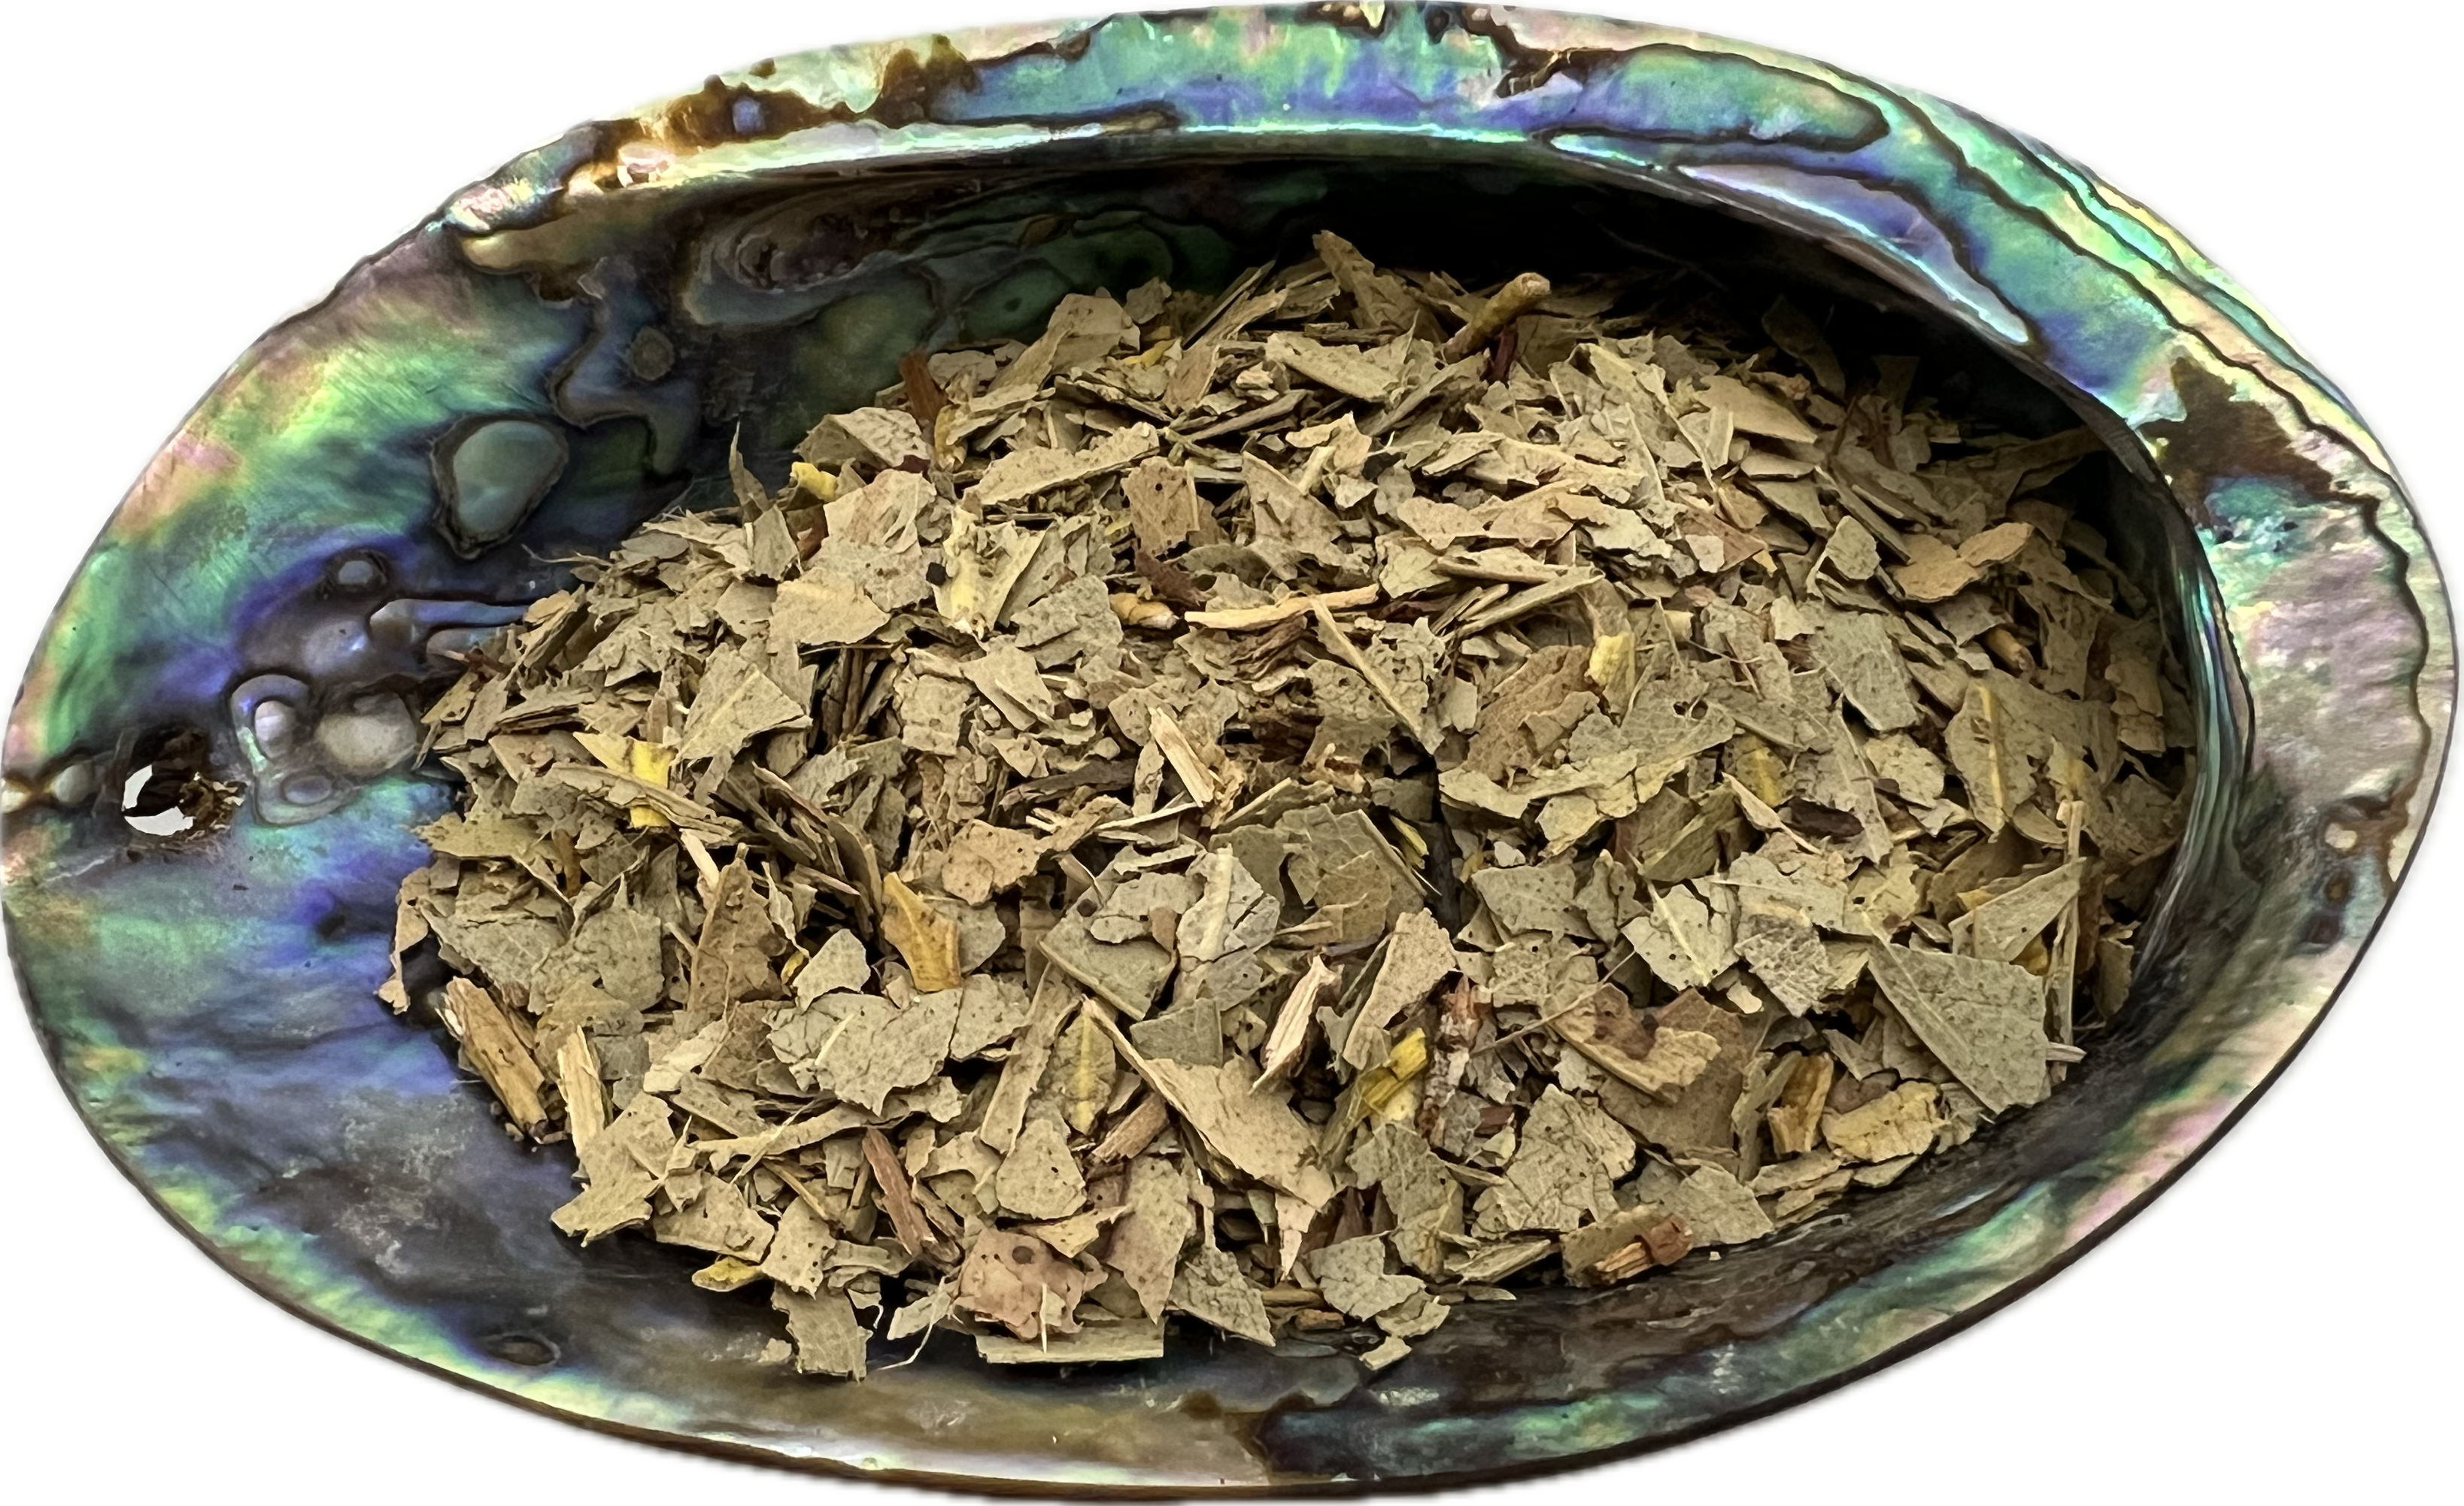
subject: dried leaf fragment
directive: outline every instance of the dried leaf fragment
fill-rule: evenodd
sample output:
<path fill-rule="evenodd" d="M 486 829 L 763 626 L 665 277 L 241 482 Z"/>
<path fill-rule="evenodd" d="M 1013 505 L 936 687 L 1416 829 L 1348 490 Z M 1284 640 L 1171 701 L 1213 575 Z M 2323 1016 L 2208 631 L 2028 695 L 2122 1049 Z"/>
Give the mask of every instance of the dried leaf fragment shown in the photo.
<path fill-rule="evenodd" d="M 1326 1246 L 1309 1256 L 1309 1267 L 1328 1301 L 1341 1312 L 1355 1318 L 1371 1318 L 1419 1295 L 1426 1288 L 1418 1277 L 1386 1272 L 1389 1249 L 1383 1236 L 1370 1235 Z"/>
<path fill-rule="evenodd" d="M 1853 1162 L 1880 1162 L 1928 1151 L 1942 1121 L 1936 1110 L 1940 1090 L 1930 1081 L 1904 1082 L 1887 1094 L 1847 1112 L 1823 1114 L 1821 1127 L 1824 1141 L 1842 1157 Z"/>
<path fill-rule="evenodd" d="M 798 1372 L 861 1380 L 866 1372 L 866 1353 L 869 1332 L 856 1317 L 850 1298 L 844 1292 L 821 1291 L 807 1296 L 783 1287 L 773 1287 L 772 1305 L 786 1317 L 789 1336 L 795 1346 L 795 1366 Z"/>
<path fill-rule="evenodd" d="M 1889 945 L 1875 948 L 1868 963 L 1879 986 L 1921 1040 L 1991 1113 L 2039 1101 L 2047 1093 L 2043 985 L 2031 972 L 2007 963 Z"/>
<path fill-rule="evenodd" d="M 958 963 L 958 931 L 957 923 L 931 908 L 895 874 L 885 875 L 881 885 L 884 906 L 883 934 L 900 952 L 922 993 L 933 993 L 960 986 L 965 979 Z"/>
<path fill-rule="evenodd" d="M 1064 1259 L 1040 1239 L 1023 1232 L 987 1229 L 975 1240 L 959 1269 L 955 1305 L 987 1321 L 1000 1324 L 1020 1340 L 1038 1340 L 1050 1332 L 1072 1332 L 1078 1327 L 1074 1315 L 1079 1299 L 1097 1279 L 1077 1264 Z"/>
<path fill-rule="evenodd" d="M 1105 1263 L 1124 1277 L 1149 1319 L 1160 1319 L 1170 1299 L 1183 1251 L 1196 1230 L 1196 1218 L 1189 1200 L 1189 1186 L 1179 1168 L 1157 1157 L 1142 1156 L 1130 1165 L 1127 1183 L 1125 1218 L 1112 1229 L 1104 1253 Z"/>
<path fill-rule="evenodd" d="M 783 640 L 802 646 L 820 646 L 862 642 L 890 622 L 890 613 L 884 610 L 850 578 L 817 574 L 781 583 L 771 618 L 771 631 Z"/>
<path fill-rule="evenodd" d="M 995 1185 L 1002 1207 L 1022 1216 L 1038 1220 L 1059 1220 L 1078 1210 L 1085 1199 L 1085 1185 L 1061 1125 L 1049 1119 L 1036 1118 L 1026 1124 L 1001 1164 Z"/>
<path fill-rule="evenodd" d="M 1089 1133 L 1111 1095 L 1118 1065 L 1113 1048 L 1091 1008 L 1082 1010 L 1056 1041 L 1051 1072 L 1056 1079 L 1062 1111 L 1070 1127 L 1081 1134 Z"/>
<path fill-rule="evenodd" d="M 1200 1245 L 1184 1259 L 1173 1281 L 1170 1305 L 1229 1334 L 1270 1348 L 1277 1341 L 1263 1299 L 1232 1255 L 1211 1245 Z"/>

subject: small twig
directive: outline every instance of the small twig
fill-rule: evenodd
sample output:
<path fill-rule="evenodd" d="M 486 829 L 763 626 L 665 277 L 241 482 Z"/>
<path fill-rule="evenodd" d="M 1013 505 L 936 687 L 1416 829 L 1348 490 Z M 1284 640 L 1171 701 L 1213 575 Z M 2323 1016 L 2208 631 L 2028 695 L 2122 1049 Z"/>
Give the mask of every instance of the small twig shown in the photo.
<path fill-rule="evenodd" d="M 898 1239 L 911 1257 L 921 1257 L 934 1242 L 932 1232 L 913 1196 L 905 1169 L 888 1140 L 877 1128 L 868 1127 L 863 1134 L 864 1158 L 871 1172 Z"/>
<path fill-rule="evenodd" d="M 1441 348 L 1441 358 L 1447 363 L 1460 361 L 1496 338 L 1507 326 L 1551 294 L 1550 280 L 1538 273 L 1528 272 L 1515 277 L 1490 298 L 1481 310 Z"/>

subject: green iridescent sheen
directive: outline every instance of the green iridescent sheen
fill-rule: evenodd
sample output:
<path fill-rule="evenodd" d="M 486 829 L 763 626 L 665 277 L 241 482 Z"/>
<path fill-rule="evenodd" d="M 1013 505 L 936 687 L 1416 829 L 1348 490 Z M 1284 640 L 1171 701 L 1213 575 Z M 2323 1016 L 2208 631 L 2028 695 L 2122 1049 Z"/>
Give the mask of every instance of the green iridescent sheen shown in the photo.
<path fill-rule="evenodd" d="M 735 73 L 633 116 L 582 126 L 477 184 L 241 357 L 121 502 L 52 621 L 7 729 L 6 919 L 24 990 L 66 1088 L 105 1147 L 177 1224 L 257 1291 L 375 1348 L 583 1423 L 781 1462 L 935 1480 L 1088 1491 L 1274 1487 L 1477 1478 L 1666 1443 L 1771 1409 L 1942 1336 L 2072 1259 L 2179 1170 L 2287 1060 L 2354 965 L 2419 839 L 2451 732 L 2454 674 L 2451 608 L 2411 506 L 2363 421 L 2235 285 L 2150 212 L 2045 148 L 1943 102 L 1779 53 L 1657 28 L 1481 7 L 1352 4 L 1124 17 L 816 52 Z M 339 696 L 408 697 L 451 648 L 564 581 L 554 560 L 605 545 L 657 507 L 705 500 L 729 437 L 774 460 L 814 412 L 869 399 L 903 351 L 1030 329 L 1063 293 L 1161 277 L 1211 288 L 1287 233 L 1391 189 L 1397 203 L 1441 203 L 1413 174 L 1451 174 L 1465 215 L 1716 211 L 1754 229 L 1746 249 L 1812 241 L 2071 400 L 2145 486 L 2135 546 L 2177 587 L 2186 648 L 2209 668 L 2207 775 L 2148 983 L 2108 1050 L 2060 1098 L 1860 1205 L 1855 1219 L 1614 1291 L 1471 1307 L 1375 1379 L 1339 1353 L 1189 1345 L 1143 1369 L 999 1377 L 949 1352 L 854 1386 L 822 1386 L 755 1363 L 767 1315 L 690 1288 L 662 1250 L 570 1247 L 543 1217 L 570 1189 L 564 1162 L 513 1149 L 435 1042 L 380 1007 L 393 885 L 421 856 L 407 829 L 449 799 L 425 778 L 339 778 L 298 732 Z M 230 830 L 194 842 L 135 838 L 119 817 L 119 781 L 188 728 L 245 799 Z M 457 443 L 508 422 L 464 459 L 495 509 L 451 509 Z"/>
<path fill-rule="evenodd" d="M 125 665 L 165 644 L 226 638 L 267 578 L 269 562 L 320 559 L 362 543 L 382 543 L 418 525 L 432 503 L 426 446 L 371 447 L 368 435 L 426 433 L 503 401 L 495 371 L 469 359 L 474 344 L 498 345 L 522 365 L 551 365 L 572 346 L 587 320 L 581 311 L 545 306 L 511 279 L 385 283 L 353 301 L 360 326 L 351 341 L 307 341 L 279 329 L 244 357 L 156 459 L 103 533 L 66 593 L 28 681 L 45 694 L 23 699 L 9 731 L 9 766 L 46 765 L 121 716 L 131 694 Z M 160 589 L 164 561 L 181 561 L 177 592 Z"/>

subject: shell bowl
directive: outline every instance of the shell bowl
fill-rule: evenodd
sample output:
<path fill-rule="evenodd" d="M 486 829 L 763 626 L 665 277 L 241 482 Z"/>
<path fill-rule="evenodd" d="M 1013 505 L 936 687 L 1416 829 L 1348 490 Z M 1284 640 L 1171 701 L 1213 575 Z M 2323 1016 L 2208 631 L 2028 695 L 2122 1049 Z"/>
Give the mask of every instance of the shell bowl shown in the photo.
<path fill-rule="evenodd" d="M 297 1314 L 406 1362 L 583 1425 L 769 1462 L 980 1488 L 1113 1494 L 1422 1485 L 1511 1474 L 1661 1446 L 1790 1406 L 1936 1340 L 2040 1282 L 2126 1218 L 2223 1131 L 2298 1048 L 2355 964 L 2420 839 L 2451 730 L 2455 670 L 2449 602 L 2409 499 L 2366 427 L 2231 281 L 2153 214 L 2047 149 L 1948 104 L 1779 53 L 1642 26 L 1466 5 L 1328 4 L 1025 27 L 776 58 L 631 116 L 583 125 L 471 187 L 245 353 L 152 460 L 66 591 L 21 690 L 6 737 L 5 918 L 24 993 L 66 1090 L 108 1152 L 171 1220 L 237 1277 Z M 1637 255 L 1693 257 L 1747 290 L 1814 289 L 1973 380 L 1973 401 L 2084 417 L 2109 443 L 2107 530 L 2139 575 L 2167 592 L 2176 648 L 2196 676 L 2203 748 L 2192 822 L 2123 1024 L 2057 1098 L 1833 1216 L 1634 1286 L 1473 1305 L 1382 1375 L 1324 1347 L 1176 1344 L 1165 1362 L 1040 1375 L 995 1372 L 950 1344 L 855 1386 L 816 1383 L 752 1362 L 773 1324 L 762 1303 L 692 1288 L 675 1251 L 624 1240 L 580 1251 L 549 1227 L 568 1168 L 511 1144 L 439 1045 L 380 1006 L 396 886 L 451 788 L 409 768 L 418 701 L 462 648 L 564 582 L 555 560 L 604 548 L 661 508 L 716 502 L 730 434 L 768 472 L 816 414 L 869 400 L 903 353 L 1031 330 L 1063 294 L 1147 280 L 1214 288 L 1324 225 L 1383 260 L 1480 274 L 1576 271 Z M 148 766 L 199 825 L 187 833 L 121 804 L 127 776 Z"/>

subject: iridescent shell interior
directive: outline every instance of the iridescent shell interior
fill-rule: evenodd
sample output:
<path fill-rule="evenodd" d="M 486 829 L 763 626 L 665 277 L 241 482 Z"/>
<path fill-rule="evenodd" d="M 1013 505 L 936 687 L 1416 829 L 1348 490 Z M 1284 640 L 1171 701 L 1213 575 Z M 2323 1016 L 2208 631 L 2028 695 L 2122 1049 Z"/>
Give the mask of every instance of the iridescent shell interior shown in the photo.
<path fill-rule="evenodd" d="M 2281 1068 L 2354 965 L 2420 835 L 2451 728 L 2454 668 L 2448 599 L 2400 483 L 2348 406 L 2220 272 L 2152 214 L 2048 149 L 1947 104 L 1781 54 L 1639 26 L 1451 5 L 1342 4 L 1033 27 L 778 58 L 630 117 L 582 126 L 473 187 L 245 354 L 146 469 L 68 589 L 21 691 L 7 740 L 6 919 L 25 992 L 68 1093 L 130 1178 L 232 1273 L 293 1311 L 407 1362 L 583 1424 L 792 1465 L 1014 1489 L 1122 1492 L 1424 1483 L 1511 1473 L 1661 1445 L 1787 1406 L 1938 1339 L 2045 1278 L 2159 1190 Z M 2206 717 L 2194 825 L 2126 1022 L 2057 1098 L 1828 1219 L 1641 1284 L 1468 1307 L 1398 1367 L 1375 1377 L 1331 1350 L 1182 1341 L 1155 1365 L 1000 1374 L 952 1343 L 858 1385 L 818 1384 L 752 1362 L 773 1322 L 759 1300 L 692 1288 L 679 1253 L 639 1241 L 577 1250 L 549 1227 L 568 1165 L 513 1146 L 437 1042 L 379 1006 L 396 881 L 423 856 L 408 829 L 452 797 L 407 767 L 410 706 L 456 648 L 562 581 L 553 559 L 605 547 L 657 509 L 712 500 L 731 432 L 769 474 L 810 419 L 893 381 L 898 354 L 1031 330 L 1062 294 L 1164 278 L 1202 289 L 1325 227 L 1388 261 L 1485 276 L 1678 255 L 1749 289 L 1832 299 L 1936 368 L 1968 372 L 1971 404 L 2089 419 L 2109 441 L 2107 527 L 2142 578 L 2161 584 Z M 232 786 L 227 830 L 164 836 L 129 826 L 122 784 L 148 764 L 209 812 Z"/>

